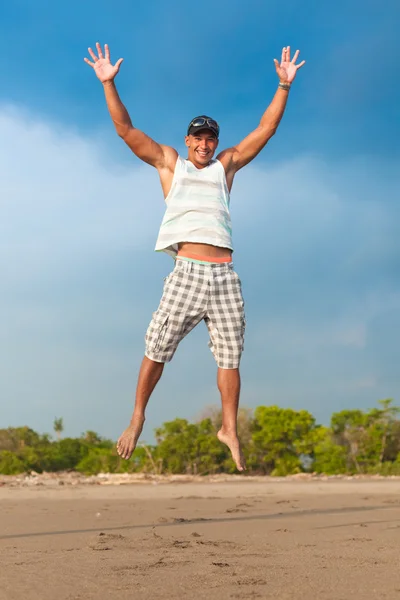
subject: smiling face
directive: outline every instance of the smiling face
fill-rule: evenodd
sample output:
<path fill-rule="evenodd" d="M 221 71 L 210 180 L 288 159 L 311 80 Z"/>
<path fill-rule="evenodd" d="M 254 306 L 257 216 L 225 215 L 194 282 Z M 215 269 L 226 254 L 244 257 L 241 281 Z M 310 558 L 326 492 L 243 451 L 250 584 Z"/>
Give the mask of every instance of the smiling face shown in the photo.
<path fill-rule="evenodd" d="M 198 168 L 204 168 L 210 163 L 215 153 L 218 144 L 218 140 L 212 131 L 207 129 L 203 129 L 198 132 L 189 135 L 185 137 L 185 142 L 188 149 L 188 159 Z"/>

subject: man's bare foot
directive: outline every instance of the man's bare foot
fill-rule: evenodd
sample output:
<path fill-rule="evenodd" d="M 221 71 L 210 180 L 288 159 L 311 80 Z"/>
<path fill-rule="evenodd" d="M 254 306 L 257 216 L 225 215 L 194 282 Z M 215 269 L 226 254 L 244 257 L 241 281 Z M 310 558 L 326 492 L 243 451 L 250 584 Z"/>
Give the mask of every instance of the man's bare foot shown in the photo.
<path fill-rule="evenodd" d="M 242 471 L 246 470 L 245 460 L 242 453 L 240 442 L 236 434 L 232 434 L 224 433 L 222 429 L 220 429 L 217 434 L 218 439 L 223 443 L 227 445 L 231 452 L 232 458 L 234 461 L 238 470 Z"/>
<path fill-rule="evenodd" d="M 120 456 L 125 459 L 129 459 L 135 449 L 137 442 L 142 431 L 145 419 L 144 417 L 134 417 L 131 422 L 129 426 L 123 433 L 118 440 L 117 445 L 117 451 Z"/>

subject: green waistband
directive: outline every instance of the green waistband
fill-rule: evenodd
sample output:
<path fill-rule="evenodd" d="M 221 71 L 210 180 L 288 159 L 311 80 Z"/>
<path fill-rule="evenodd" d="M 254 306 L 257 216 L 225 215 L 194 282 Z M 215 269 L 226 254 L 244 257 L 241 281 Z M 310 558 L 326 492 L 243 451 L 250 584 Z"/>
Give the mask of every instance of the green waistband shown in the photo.
<path fill-rule="evenodd" d="M 215 263 L 215 262 L 199 260 L 181 256 L 175 258 L 175 262 L 177 260 L 183 260 L 188 262 L 192 262 L 198 264 L 204 265 L 219 264 L 230 264 L 228 263 Z"/>

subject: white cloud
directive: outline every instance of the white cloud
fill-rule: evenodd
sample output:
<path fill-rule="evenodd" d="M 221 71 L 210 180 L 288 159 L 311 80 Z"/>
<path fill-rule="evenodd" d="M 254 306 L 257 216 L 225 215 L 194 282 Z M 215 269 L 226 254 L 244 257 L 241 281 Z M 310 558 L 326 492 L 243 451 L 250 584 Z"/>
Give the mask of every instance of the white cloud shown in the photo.
<path fill-rule="evenodd" d="M 0 153 L 1 197 L 1 229 L 2 247 L 1 266 L 11 278 L 19 276 L 20 270 L 31 279 L 52 270 L 90 258 L 107 256 L 130 249 L 153 245 L 155 239 L 154 220 L 162 216 L 162 196 L 151 168 L 132 161 L 132 168 L 121 167 L 104 157 L 106 151 L 104 141 L 101 146 L 98 140 L 86 139 L 55 124 L 36 121 L 30 114 L 22 114 L 11 108 L 3 108 L 0 113 L 0 129 L 2 140 Z"/>

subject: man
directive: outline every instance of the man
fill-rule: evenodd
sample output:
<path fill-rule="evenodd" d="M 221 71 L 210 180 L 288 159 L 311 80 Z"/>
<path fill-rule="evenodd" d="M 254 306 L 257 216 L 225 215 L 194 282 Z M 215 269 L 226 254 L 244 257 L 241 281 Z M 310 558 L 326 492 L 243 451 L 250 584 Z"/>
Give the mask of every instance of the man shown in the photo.
<path fill-rule="evenodd" d="M 233 269 L 232 258 L 231 223 L 229 213 L 229 195 L 236 172 L 253 160 L 275 133 L 285 110 L 290 87 L 305 60 L 296 65 L 299 51 L 290 60 L 290 47 L 283 48 L 280 63 L 274 59 L 279 82 L 275 96 L 262 117 L 259 126 L 237 145 L 220 152 L 215 161 L 214 157 L 219 141 L 219 126 L 215 120 L 204 115 L 194 118 L 189 125 L 185 141 L 188 151 L 187 161 L 180 157 L 175 149 L 157 143 L 133 125 L 126 109 L 119 98 L 114 81 L 123 59 L 111 65 L 108 45 L 103 50 L 97 42 L 97 55 L 89 48 L 92 61 L 84 59 L 93 69 L 103 85 L 108 108 L 118 134 L 138 157 L 158 170 L 167 207 L 156 244 L 156 250 L 168 252 L 175 258 L 175 267 L 166 280 L 160 304 L 146 332 L 146 349 L 138 379 L 134 411 L 130 424 L 118 440 L 117 449 L 120 456 L 128 460 L 135 448 L 143 427 L 147 403 L 163 371 L 165 362 L 170 361 L 180 341 L 203 319 L 206 323 L 210 336 L 210 346 L 218 366 L 217 382 L 222 402 L 222 426 L 217 435 L 220 441 L 227 445 L 238 470 L 244 471 L 245 463 L 237 433 L 237 417 L 240 389 L 239 363 L 243 347 L 245 325 L 244 306 L 239 278 Z"/>

